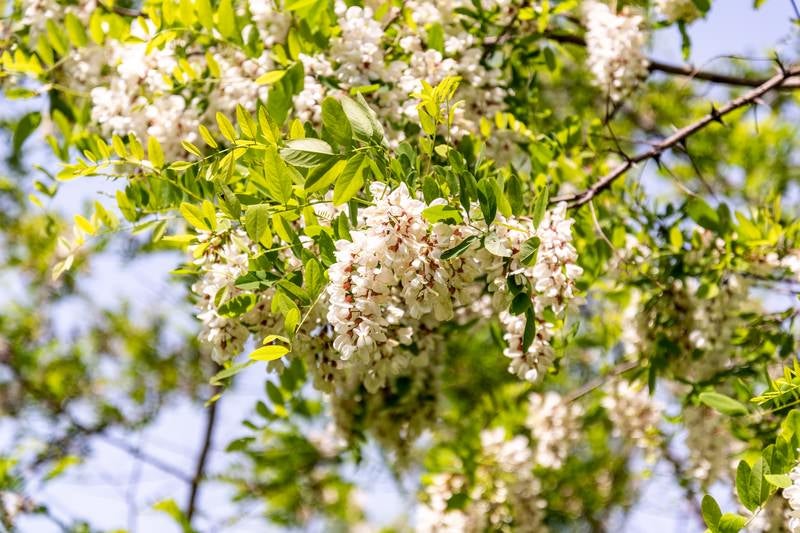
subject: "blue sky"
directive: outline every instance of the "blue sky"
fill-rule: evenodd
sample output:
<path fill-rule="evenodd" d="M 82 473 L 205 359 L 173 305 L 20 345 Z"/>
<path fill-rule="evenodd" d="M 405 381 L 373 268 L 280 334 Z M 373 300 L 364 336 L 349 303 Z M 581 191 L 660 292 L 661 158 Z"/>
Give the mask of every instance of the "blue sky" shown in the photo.
<path fill-rule="evenodd" d="M 87 463 L 34 496 L 45 501 L 62 517 L 83 517 L 103 529 L 124 528 L 135 522 L 139 531 L 172 533 L 179 530 L 167 519 L 150 509 L 151 504 L 163 498 L 175 498 L 181 506 L 186 498 L 186 486 L 146 464 L 139 471 L 128 455 L 98 440 L 93 447 L 93 456 Z M 752 10 L 752 0 L 714 0 L 714 6 L 708 18 L 691 25 L 690 32 L 694 44 L 691 61 L 709 70 L 725 68 L 719 57 L 724 54 L 766 58 L 777 42 L 782 57 L 791 58 L 798 56 L 797 38 L 792 39 L 791 0 L 767 0 L 758 12 Z M 170 286 L 168 273 L 180 259 L 170 255 L 162 255 L 127 264 L 114 257 L 101 257 L 85 283 L 101 296 L 101 304 L 111 306 L 120 298 L 135 300 L 137 312 L 148 313 L 156 305 L 171 308 L 184 306 L 181 291 Z M 167 409 L 153 426 L 141 434 L 120 436 L 151 454 L 168 460 L 189 473 L 199 443 L 204 415 L 201 409 L 185 401 Z M 675 531 L 680 532 L 701 531 L 667 472 L 658 469 L 644 487 L 643 504 L 637 505 L 619 530 L 627 532 Z M 222 451 L 228 442 L 243 432 L 239 424 L 262 394 L 263 374 L 256 369 L 243 375 L 235 390 L 226 393 L 221 402 L 220 420 L 211 457 L 210 472 L 219 471 L 226 460 Z M 354 474 L 366 491 L 367 505 L 373 517 L 383 523 L 406 508 L 388 473 L 369 460 L 367 466 Z M 63 186 L 53 205 L 70 216 L 80 211 L 85 200 L 114 191 L 116 185 L 99 179 L 88 179 Z M 229 497 L 224 488 L 208 485 L 203 490 L 199 507 L 204 513 L 198 523 L 203 531 L 234 510 L 222 504 Z M 675 28 L 658 31 L 653 40 L 653 57 L 681 63 L 679 34 Z M 35 533 L 58 531 L 50 523 L 37 519 L 27 519 L 21 523 L 21 531 Z M 234 526 L 214 531 L 253 531 L 261 523 L 245 520 Z M 65 333 L 75 324 L 69 317 L 75 310 L 68 307 L 58 311 Z M 190 308 L 186 307 L 186 320 L 176 322 L 176 328 L 193 328 Z M 0 423 L 0 437 L 8 431 L 10 422 Z M 128 502 L 136 501 L 137 511 L 131 515 Z M 136 492 L 132 492 L 133 479 L 138 479 Z"/>

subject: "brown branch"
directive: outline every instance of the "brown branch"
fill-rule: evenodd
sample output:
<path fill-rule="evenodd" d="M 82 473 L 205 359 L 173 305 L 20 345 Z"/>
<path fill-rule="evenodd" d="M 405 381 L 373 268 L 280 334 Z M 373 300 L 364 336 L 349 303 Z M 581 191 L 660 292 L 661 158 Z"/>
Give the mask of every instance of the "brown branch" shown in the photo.
<path fill-rule="evenodd" d="M 800 75 L 800 64 L 785 69 L 754 89 L 729 102 L 719 110 L 712 106 L 711 112 L 695 122 L 678 130 L 670 136 L 655 144 L 650 149 L 628 158 L 608 174 L 601 178 L 586 190 L 578 193 L 555 196 L 550 199 L 551 203 L 566 201 L 574 207 L 582 205 L 589 201 L 599 193 L 611 186 L 614 181 L 623 175 L 636 164 L 651 159 L 657 158 L 664 152 L 676 145 L 683 142 L 689 137 L 714 122 L 721 122 L 723 117 L 735 110 L 753 103 L 765 94 L 783 85 L 787 79 Z"/>
<path fill-rule="evenodd" d="M 205 431 L 201 448 L 196 464 L 194 476 L 191 481 L 189 498 L 187 504 L 185 513 L 186 519 L 190 524 L 195 511 L 200 486 L 205 476 L 205 469 L 209 452 L 211 448 L 214 428 L 216 420 L 217 407 L 220 400 L 218 399 L 212 402 L 207 411 Z M 212 396 L 216 394 L 219 390 L 216 386 L 213 390 Z"/>
<path fill-rule="evenodd" d="M 640 365 L 641 361 L 623 361 L 615 366 L 611 371 L 604 375 L 594 379 L 575 391 L 568 395 L 565 400 L 568 403 L 573 402 L 599 388 L 612 379 L 616 378 L 636 368 Z"/>
<path fill-rule="evenodd" d="M 759 79 L 718 73 L 704 70 L 687 65 L 675 65 L 651 58 L 649 60 L 649 72 L 658 72 L 721 84 L 745 87 L 758 87 L 766 83 L 769 79 Z M 546 38 L 556 42 L 586 47 L 586 42 L 583 37 L 574 34 L 554 31 L 545 31 L 542 35 Z M 800 87 L 800 81 L 792 81 L 781 84 L 780 89 L 788 90 Z"/>

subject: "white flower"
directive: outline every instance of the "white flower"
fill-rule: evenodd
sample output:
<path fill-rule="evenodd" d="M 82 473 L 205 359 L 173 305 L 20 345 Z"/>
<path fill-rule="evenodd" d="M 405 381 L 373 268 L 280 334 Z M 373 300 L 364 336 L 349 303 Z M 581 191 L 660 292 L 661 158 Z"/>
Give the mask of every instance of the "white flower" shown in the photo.
<path fill-rule="evenodd" d="M 586 39 L 589 68 L 594 78 L 595 85 L 605 92 L 613 102 L 618 102 L 628 95 L 648 73 L 648 61 L 644 54 L 646 35 L 641 28 L 644 18 L 627 7 L 618 14 L 612 12 L 608 5 L 597 0 L 590 0 L 584 4 L 584 14 L 587 28 Z"/>
<path fill-rule="evenodd" d="M 790 508 L 787 513 L 788 521 L 787 526 L 792 533 L 800 533 L 800 466 L 796 465 L 789 473 L 792 483 L 790 487 L 783 489 L 782 494 L 788 503 Z"/>
<path fill-rule="evenodd" d="M 556 469 L 560 468 L 567 457 L 571 447 L 580 437 L 580 427 L 579 418 L 584 414 L 579 404 L 566 402 L 562 396 L 555 392 L 550 391 L 542 394 L 531 394 L 529 398 L 528 415 L 526 421 L 526 425 L 531 432 L 536 443 L 533 454 L 535 464 L 547 468 Z"/>
<path fill-rule="evenodd" d="M 619 380 L 608 388 L 606 395 L 601 401 L 601 405 L 606 409 L 609 418 L 614 426 L 612 433 L 615 438 L 630 439 L 634 445 L 645 450 L 651 455 L 655 452 L 660 442 L 658 427 L 662 416 L 663 406 L 649 395 L 647 390 L 640 386 L 637 386 L 623 380 Z"/>

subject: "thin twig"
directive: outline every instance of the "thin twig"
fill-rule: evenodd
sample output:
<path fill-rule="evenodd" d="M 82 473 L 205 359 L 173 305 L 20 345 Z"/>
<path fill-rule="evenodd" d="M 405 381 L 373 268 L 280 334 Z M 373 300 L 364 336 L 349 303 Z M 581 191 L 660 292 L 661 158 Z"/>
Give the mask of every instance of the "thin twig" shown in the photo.
<path fill-rule="evenodd" d="M 191 522 L 196 509 L 197 498 L 199 494 L 200 486 L 205 476 L 205 471 L 208 455 L 212 445 L 213 433 L 216 420 L 217 409 L 220 399 L 211 403 L 207 411 L 205 431 L 200 452 L 198 456 L 194 475 L 190 485 L 190 492 L 185 514 L 187 521 Z M 212 392 L 212 397 L 219 392 L 219 388 L 215 387 Z"/>
<path fill-rule="evenodd" d="M 722 117 L 740 108 L 750 104 L 765 94 L 783 85 L 787 79 L 800 75 L 800 64 L 792 67 L 786 68 L 756 88 L 729 102 L 718 110 L 714 106 L 707 115 L 691 124 L 682 128 L 645 151 L 627 159 L 608 174 L 601 178 L 586 190 L 578 193 L 555 196 L 550 199 L 551 203 L 565 201 L 575 207 L 585 204 L 598 194 L 611 186 L 614 181 L 623 175 L 636 164 L 659 156 L 664 152 L 679 144 L 692 135 L 714 122 L 721 122 Z"/>
<path fill-rule="evenodd" d="M 658 72 L 721 84 L 745 87 L 758 87 L 770 80 L 760 79 L 731 75 L 704 70 L 687 65 L 675 65 L 651 58 L 648 59 L 650 72 Z M 542 35 L 546 38 L 556 42 L 586 47 L 586 42 L 584 38 L 575 34 L 552 31 L 545 31 Z M 790 81 L 784 80 L 779 89 L 794 89 L 800 87 L 800 81 Z"/>
<path fill-rule="evenodd" d="M 636 368 L 640 365 L 641 361 L 625 361 L 618 364 L 608 373 L 592 380 L 570 394 L 566 398 L 566 402 L 569 403 L 573 402 L 599 388 L 610 380 L 620 376 Z"/>

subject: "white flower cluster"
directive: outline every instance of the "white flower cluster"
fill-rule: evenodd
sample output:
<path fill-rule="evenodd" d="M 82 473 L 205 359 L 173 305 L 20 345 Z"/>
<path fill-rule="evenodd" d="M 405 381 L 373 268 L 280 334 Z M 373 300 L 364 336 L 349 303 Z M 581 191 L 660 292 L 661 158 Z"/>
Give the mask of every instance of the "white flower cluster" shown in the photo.
<path fill-rule="evenodd" d="M 676 22 L 681 21 L 687 23 L 691 22 L 699 18 L 702 14 L 695 4 L 694 0 L 655 0 L 656 10 L 666 19 L 671 22 Z"/>
<path fill-rule="evenodd" d="M 426 334 L 417 344 L 417 353 L 413 361 L 421 363 L 387 380 L 386 387 L 371 393 L 360 379 L 359 374 L 346 367 L 337 374 L 336 388 L 331 391 L 330 399 L 333 416 L 339 431 L 346 440 L 358 440 L 358 435 L 367 432 L 385 449 L 393 452 L 396 465 L 406 465 L 413 445 L 424 431 L 436 423 L 440 396 L 441 355 L 442 341 L 440 335 Z"/>
<path fill-rule="evenodd" d="M 372 6 L 349 6 L 341 1 L 336 1 L 335 8 L 341 32 L 331 40 L 330 49 L 313 57 L 301 56 L 306 72 L 303 92 L 294 97 L 295 110 L 303 120 L 319 120 L 321 100 L 327 95 L 357 87 L 379 84 L 378 91 L 365 95 L 377 102 L 377 113 L 387 125 L 417 120 L 416 100 L 410 95 L 421 90 L 423 80 L 434 86 L 448 76 L 460 76 L 464 82 L 456 97 L 466 103 L 457 109 L 451 134 L 457 137 L 477 130 L 480 116 L 491 116 L 501 109 L 506 92 L 502 87 L 502 73 L 497 69 L 483 66 L 481 60 L 484 50 L 460 22 L 462 17 L 453 10 L 467 3 L 459 1 L 447 2 L 415 1 L 405 3 L 417 27 L 401 24 L 388 31 L 384 23 L 402 19 L 393 7 L 385 16 L 384 21 L 377 20 Z M 430 46 L 428 28 L 435 23 L 444 29 L 444 48 L 440 50 Z M 387 131 L 394 142 L 403 138 L 401 128 L 391 128 Z M 333 79 L 338 88 L 332 89 L 325 78 Z"/>
<path fill-rule="evenodd" d="M 580 421 L 583 411 L 579 404 L 567 402 L 561 395 L 555 392 L 550 391 L 542 394 L 530 394 L 526 426 L 531 432 L 536 443 L 533 452 L 533 459 L 535 464 L 544 468 L 557 469 L 561 467 L 566 459 L 571 448 L 580 438 Z"/>
<path fill-rule="evenodd" d="M 425 489 L 427 503 L 418 509 L 416 530 L 422 532 L 455 532 L 512 531 L 542 533 L 549 530 L 543 521 L 546 502 L 542 499 L 540 482 L 533 474 L 534 464 L 528 441 L 525 437 L 519 435 L 507 441 L 503 428 L 481 432 L 481 451 L 474 479 L 474 486 L 468 489 L 465 477 L 460 474 L 438 474 Z M 448 510 L 448 503 L 452 495 L 467 491 L 469 497 L 464 507 L 457 510 Z"/>
<path fill-rule="evenodd" d="M 239 317 L 228 317 L 220 314 L 218 300 L 223 303 L 243 292 L 234 285 L 237 279 L 248 272 L 249 259 L 253 249 L 253 245 L 245 233 L 240 229 L 232 230 L 228 229 L 213 233 L 203 232 L 198 237 L 199 244 L 191 250 L 202 275 L 192 286 L 192 291 L 199 296 L 198 306 L 201 312 L 197 315 L 203 326 L 200 338 L 204 345 L 210 349 L 212 358 L 220 364 L 240 354 L 252 330 L 264 332 L 277 329 L 276 316 L 270 312 L 271 290 L 259 295 L 255 306 L 244 315 Z"/>
<path fill-rule="evenodd" d="M 404 184 L 392 192 L 382 183 L 375 183 L 370 187 L 376 204 L 361 211 L 363 229 L 351 232 L 352 241 L 341 240 L 336 243 L 336 263 L 329 268 L 329 304 L 328 319 L 336 334 L 333 346 L 340 354 L 342 360 L 363 369 L 364 384 L 373 392 L 384 385 L 388 376 L 397 375 L 412 363 L 413 353 L 400 347 L 410 347 L 421 326 L 428 328 L 453 317 L 453 300 L 451 293 L 457 275 L 452 266 L 440 260 L 441 253 L 459 242 L 458 229 L 452 230 L 447 224 L 437 224 L 431 232 L 430 224 L 423 218 L 424 202 L 413 198 Z M 462 274 L 471 280 L 478 275 L 477 264 L 471 265 L 463 261 L 465 268 Z"/>
<path fill-rule="evenodd" d="M 782 493 L 790 508 L 787 513 L 788 522 L 787 524 L 788 530 L 792 533 L 800 533 L 800 466 L 795 466 L 789 474 L 792 481 L 792 485 L 784 489 Z"/>
<path fill-rule="evenodd" d="M 560 203 L 546 214 L 538 228 L 533 228 L 531 221 L 520 220 L 502 221 L 498 223 L 498 228 L 512 228 L 504 234 L 498 231 L 498 237 L 505 242 L 509 252 L 516 253 L 529 238 L 538 236 L 540 243 L 535 264 L 531 267 L 523 266 L 515 256 L 510 265 L 512 273 L 520 274 L 533 282 L 532 303 L 536 324 L 535 337 L 526 351 L 524 344 L 525 317 L 505 311 L 500 314 L 500 319 L 505 328 L 504 338 L 508 345 L 503 354 L 511 359 L 509 370 L 521 378 L 532 382 L 538 379 L 542 371 L 548 367 L 553 358 L 552 339 L 555 326 L 545 318 L 545 310 L 549 309 L 557 315 L 563 312 L 568 302 L 573 299 L 575 282 L 583 271 L 576 263 L 578 254 L 572 243 L 571 227 L 574 221 L 566 216 L 566 203 Z M 499 288 L 504 288 L 505 279 L 497 276 L 492 282 Z"/>
<path fill-rule="evenodd" d="M 349 366 L 360 369 L 367 389 L 374 391 L 383 386 L 389 376 L 396 375 L 413 363 L 412 345 L 427 330 L 453 318 L 455 308 L 468 309 L 484 291 L 494 292 L 496 308 L 504 308 L 509 303 L 503 267 L 507 256 L 511 272 L 529 279 L 533 288 L 531 297 L 537 323 L 535 337 L 527 350 L 522 349 L 526 318 L 506 312 L 499 313 L 508 346 L 504 352 L 511 360 L 510 371 L 523 379 L 535 381 L 552 360 L 551 338 L 554 326 L 545 319 L 545 309 L 559 315 L 573 296 L 575 279 L 583 272 L 575 263 L 577 253 L 571 243 L 571 220 L 566 217 L 566 207 L 563 203 L 546 214 L 538 229 L 525 219 L 496 221 L 499 255 L 494 255 L 483 248 L 473 248 L 454 260 L 443 261 L 440 254 L 477 233 L 475 227 L 439 223 L 431 225 L 424 218 L 425 203 L 411 196 L 405 184 L 390 192 L 384 184 L 376 183 L 370 188 L 376 204 L 361 211 L 360 229 L 351 232 L 352 241 L 341 240 L 336 243 L 336 263 L 329 268 L 329 304 L 328 319 L 335 332 L 334 347 Z M 517 256 L 524 242 L 535 235 L 541 240 L 535 265 L 523 266 Z M 463 309 L 458 320 L 463 320 Z"/>
<path fill-rule="evenodd" d="M 648 73 L 648 61 L 644 53 L 647 37 L 642 28 L 644 18 L 626 6 L 620 13 L 616 13 L 606 4 L 597 0 L 590 0 L 584 4 L 584 16 L 587 28 L 586 39 L 588 58 L 588 66 L 592 74 L 595 85 L 606 93 L 612 102 L 619 102 L 631 92 Z"/>
<path fill-rule="evenodd" d="M 742 446 L 740 442 L 734 439 L 725 425 L 721 415 L 711 409 L 700 406 L 686 406 L 683 411 L 683 424 L 687 432 L 685 443 L 689 453 L 688 462 L 690 476 L 701 481 L 704 487 L 708 487 L 716 481 L 730 478 L 734 470 L 735 455 L 741 451 Z"/>
<path fill-rule="evenodd" d="M 635 292 L 630 304 L 623 314 L 623 329 L 621 337 L 626 353 L 632 357 L 638 355 L 651 355 L 659 339 L 668 339 L 675 346 L 669 361 L 671 372 L 689 380 L 704 380 L 738 363 L 733 338 L 737 329 L 743 325 L 740 315 L 748 304 L 749 285 L 741 277 L 729 273 L 715 289 L 716 294 L 700 293 L 700 283 L 694 278 L 674 280 L 670 287 L 646 302 L 641 302 L 639 294 Z"/>
<path fill-rule="evenodd" d="M 619 379 L 609 387 L 601 403 L 613 425 L 612 435 L 617 438 L 630 440 L 633 445 L 646 451 L 649 459 L 652 459 L 661 441 L 661 437 L 658 426 L 662 418 L 663 406 L 648 394 L 648 391 L 641 386 L 624 381 Z"/>

